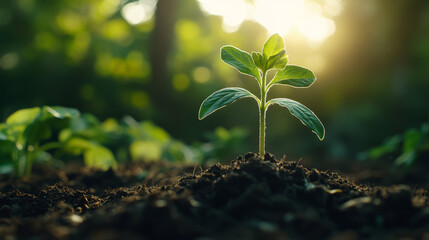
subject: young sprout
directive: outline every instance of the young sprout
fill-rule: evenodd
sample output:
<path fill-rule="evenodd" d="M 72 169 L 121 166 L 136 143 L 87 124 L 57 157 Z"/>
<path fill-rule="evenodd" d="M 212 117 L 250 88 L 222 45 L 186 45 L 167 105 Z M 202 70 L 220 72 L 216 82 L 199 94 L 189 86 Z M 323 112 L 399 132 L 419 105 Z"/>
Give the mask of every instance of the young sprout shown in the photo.
<path fill-rule="evenodd" d="M 230 104 L 241 98 L 250 97 L 256 100 L 259 110 L 260 127 L 259 138 L 259 155 L 262 159 L 265 154 L 265 140 L 266 118 L 266 112 L 269 106 L 273 104 L 277 104 L 288 109 L 292 115 L 298 118 L 304 125 L 308 127 L 317 135 L 320 140 L 324 140 L 325 130 L 323 125 L 316 115 L 309 109 L 297 101 L 285 98 L 277 98 L 267 101 L 267 94 L 273 85 L 284 85 L 299 88 L 305 88 L 310 86 L 316 79 L 314 73 L 310 70 L 306 68 L 294 65 L 287 65 L 288 61 L 284 48 L 283 40 L 279 34 L 273 34 L 265 43 L 263 47 L 262 53 L 256 52 L 248 53 L 232 46 L 225 46 L 221 48 L 221 59 L 226 63 L 237 69 L 241 73 L 254 77 L 258 82 L 260 89 L 260 99 L 246 89 L 235 87 L 225 88 L 215 92 L 205 99 L 199 109 L 199 119 L 201 120 L 217 110 Z M 277 74 L 267 83 L 267 72 L 270 70 L 277 70 Z"/>

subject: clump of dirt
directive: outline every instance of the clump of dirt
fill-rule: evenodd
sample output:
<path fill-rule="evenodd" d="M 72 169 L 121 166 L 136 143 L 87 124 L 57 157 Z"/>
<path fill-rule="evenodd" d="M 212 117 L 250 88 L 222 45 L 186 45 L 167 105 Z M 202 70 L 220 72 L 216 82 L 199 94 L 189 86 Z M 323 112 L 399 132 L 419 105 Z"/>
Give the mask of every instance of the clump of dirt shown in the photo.
<path fill-rule="evenodd" d="M 6 185 L 0 188 L 0 235 L 27 239 L 221 239 L 395 239 L 399 238 L 422 239 L 429 236 L 429 206 L 427 190 L 414 190 L 404 184 L 387 187 L 371 187 L 357 184 L 334 172 L 306 168 L 296 162 L 275 159 L 271 154 L 266 154 L 263 161 L 254 153 L 248 153 L 227 164 L 217 164 L 205 169 L 193 166 L 176 166 L 159 164 L 140 166 L 142 171 L 133 171 L 136 167 L 121 166 L 121 174 L 115 170 L 105 173 L 88 171 L 74 181 L 63 181 L 32 193 L 21 190 L 3 191 L 11 188 Z M 96 174 L 105 174 L 100 179 Z M 83 179 L 98 179 L 87 182 Z M 117 180 L 110 183 L 110 178 Z"/>

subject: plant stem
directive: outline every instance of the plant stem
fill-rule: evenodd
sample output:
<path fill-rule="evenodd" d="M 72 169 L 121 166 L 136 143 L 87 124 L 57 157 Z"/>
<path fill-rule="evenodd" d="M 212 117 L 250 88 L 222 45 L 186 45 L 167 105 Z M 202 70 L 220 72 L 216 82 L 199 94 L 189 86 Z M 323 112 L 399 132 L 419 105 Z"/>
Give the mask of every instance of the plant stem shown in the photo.
<path fill-rule="evenodd" d="M 266 107 L 265 109 L 266 101 L 266 71 L 263 71 L 263 74 L 261 84 L 261 97 L 260 102 L 261 100 L 259 112 L 260 120 L 260 125 L 259 144 L 259 156 L 262 160 L 263 159 L 265 154 L 265 138 L 266 118 Z"/>

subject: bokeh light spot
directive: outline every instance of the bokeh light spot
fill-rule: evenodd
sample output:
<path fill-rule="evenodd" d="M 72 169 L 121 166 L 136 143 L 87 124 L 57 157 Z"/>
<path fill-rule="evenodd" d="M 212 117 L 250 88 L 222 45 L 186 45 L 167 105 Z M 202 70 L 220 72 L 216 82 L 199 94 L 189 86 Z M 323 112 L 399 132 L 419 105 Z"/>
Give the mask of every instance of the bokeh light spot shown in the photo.
<path fill-rule="evenodd" d="M 206 83 L 210 78 L 210 71 L 207 67 L 203 67 L 201 66 L 196 68 L 195 68 L 193 72 L 193 77 L 196 82 L 201 83 Z"/>
<path fill-rule="evenodd" d="M 336 16 L 340 14 L 342 12 L 343 8 L 343 3 L 340 1 L 342 0 L 325 0 L 324 8 L 324 12 L 330 16 Z"/>
<path fill-rule="evenodd" d="M 172 82 L 174 89 L 178 91 L 183 91 L 187 89 L 189 85 L 189 79 L 187 75 L 183 74 L 177 74 L 175 75 L 174 76 Z"/>
<path fill-rule="evenodd" d="M 67 53 L 69 57 L 72 61 L 76 62 L 82 59 L 86 54 L 91 40 L 89 34 L 85 32 L 84 32 L 77 34 L 67 48 Z"/>
<path fill-rule="evenodd" d="M 298 30 L 309 40 L 310 44 L 314 44 L 316 45 L 321 43 L 325 41 L 329 37 L 334 34 L 336 29 L 334 21 L 330 19 L 317 14 L 313 14 L 306 17 L 298 26 Z"/>
<path fill-rule="evenodd" d="M 16 67 L 19 61 L 19 57 L 17 53 L 13 52 L 8 52 L 10 53 L 7 53 L 0 58 L 0 67 L 6 70 L 8 70 L 12 69 Z"/>
<path fill-rule="evenodd" d="M 122 12 L 122 15 L 127 22 L 133 25 L 141 23 L 145 18 L 145 11 L 142 5 L 141 5 L 137 2 L 133 2 L 126 4 L 122 9 L 121 14 Z"/>
<path fill-rule="evenodd" d="M 39 32 L 41 33 L 37 33 L 35 37 L 35 43 L 37 47 L 37 48 L 48 51 L 53 52 L 57 51 L 57 50 L 60 46 L 60 42 L 51 34 L 47 32 Z"/>
<path fill-rule="evenodd" d="M 132 38 L 131 37 L 129 30 L 129 25 L 126 24 L 123 20 L 119 19 L 115 19 L 106 23 L 103 29 L 103 35 L 107 38 L 116 42 L 121 43 L 126 43 L 128 39 Z"/>
<path fill-rule="evenodd" d="M 199 27 L 195 22 L 188 20 L 181 20 L 179 21 L 178 21 L 175 27 L 176 29 L 176 34 L 177 32 L 179 38 L 183 40 L 192 40 L 199 36 L 200 32 L 200 28 Z"/>
<path fill-rule="evenodd" d="M 255 0 L 255 14 L 254 19 L 259 23 L 266 28 L 269 33 L 280 33 L 284 35 L 289 32 L 290 28 L 299 20 L 304 10 L 305 5 L 305 1 L 303 0 Z"/>
<path fill-rule="evenodd" d="M 83 26 L 83 21 L 81 17 L 77 14 L 71 11 L 63 11 L 57 16 L 56 20 L 57 24 L 61 30 L 62 30 L 66 33 L 70 34 L 74 34 L 82 30 Z"/>
<path fill-rule="evenodd" d="M 143 109 L 146 108 L 149 104 L 149 96 L 144 92 L 138 91 L 140 92 L 136 92 L 132 93 L 131 98 L 131 102 L 133 106 L 139 109 Z"/>
<path fill-rule="evenodd" d="M 149 20 L 153 17 L 155 10 L 157 1 L 155 0 L 146 0 L 144 1 L 140 1 L 132 2 L 125 4 L 121 11 L 122 16 L 128 23 L 132 25 L 136 25 L 145 22 Z"/>

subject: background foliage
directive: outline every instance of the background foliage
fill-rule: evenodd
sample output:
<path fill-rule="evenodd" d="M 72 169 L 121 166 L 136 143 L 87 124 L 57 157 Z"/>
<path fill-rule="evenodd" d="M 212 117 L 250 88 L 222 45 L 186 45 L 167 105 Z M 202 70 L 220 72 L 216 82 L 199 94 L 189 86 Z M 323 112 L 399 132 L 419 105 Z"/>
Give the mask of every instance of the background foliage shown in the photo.
<path fill-rule="evenodd" d="M 224 7 L 225 1 L 218 1 L 217 6 L 231 10 L 225 14 L 207 11 L 208 1 L 186 0 L 180 1 L 158 0 L 125 1 L 115 0 L 59 0 L 55 1 L 17 0 L 0 2 L 0 117 L 3 123 L 7 117 L 18 109 L 47 105 L 55 106 L 59 105 L 79 109 L 81 113 L 90 113 L 103 120 L 111 117 L 119 119 L 128 114 L 139 122 L 149 120 L 167 131 L 172 137 L 190 145 L 222 150 L 222 143 L 209 146 L 199 143 L 207 141 L 207 136 L 214 142 L 227 139 L 236 142 L 238 151 L 257 151 L 258 117 L 253 100 L 244 100 L 202 121 L 198 121 L 197 114 L 200 102 L 213 91 L 228 86 L 247 87 L 257 95 L 257 84 L 248 77 L 240 75 L 219 59 L 220 46 L 231 44 L 247 51 L 259 50 L 272 29 L 257 21 L 239 19 L 242 8 L 237 2 L 258 6 L 261 1 L 231 1 Z M 318 113 L 327 130 L 325 141 L 320 142 L 291 116 L 277 107 L 268 111 L 267 151 L 280 155 L 285 154 L 294 158 L 315 158 L 321 162 L 327 159 L 354 159 L 358 153 L 381 143 L 390 136 L 403 133 L 412 128 L 418 128 L 428 120 L 429 86 L 429 2 L 424 0 L 400 1 L 376 0 L 361 1 L 343 0 L 334 1 L 306 0 L 304 5 L 323 16 L 329 27 L 325 35 L 315 35 L 321 28 L 316 21 L 305 29 L 291 27 L 284 37 L 290 64 L 303 65 L 313 70 L 318 78 L 312 88 L 298 90 L 280 87 L 274 90 L 271 97 L 286 96 L 301 102 Z M 211 158 L 217 154 L 229 160 L 244 152 L 215 153 L 210 150 Z M 278 26 L 288 26 L 288 22 L 278 21 Z M 274 6 L 278 1 L 273 0 L 265 3 Z M 240 127 L 230 132 L 225 129 Z"/>

